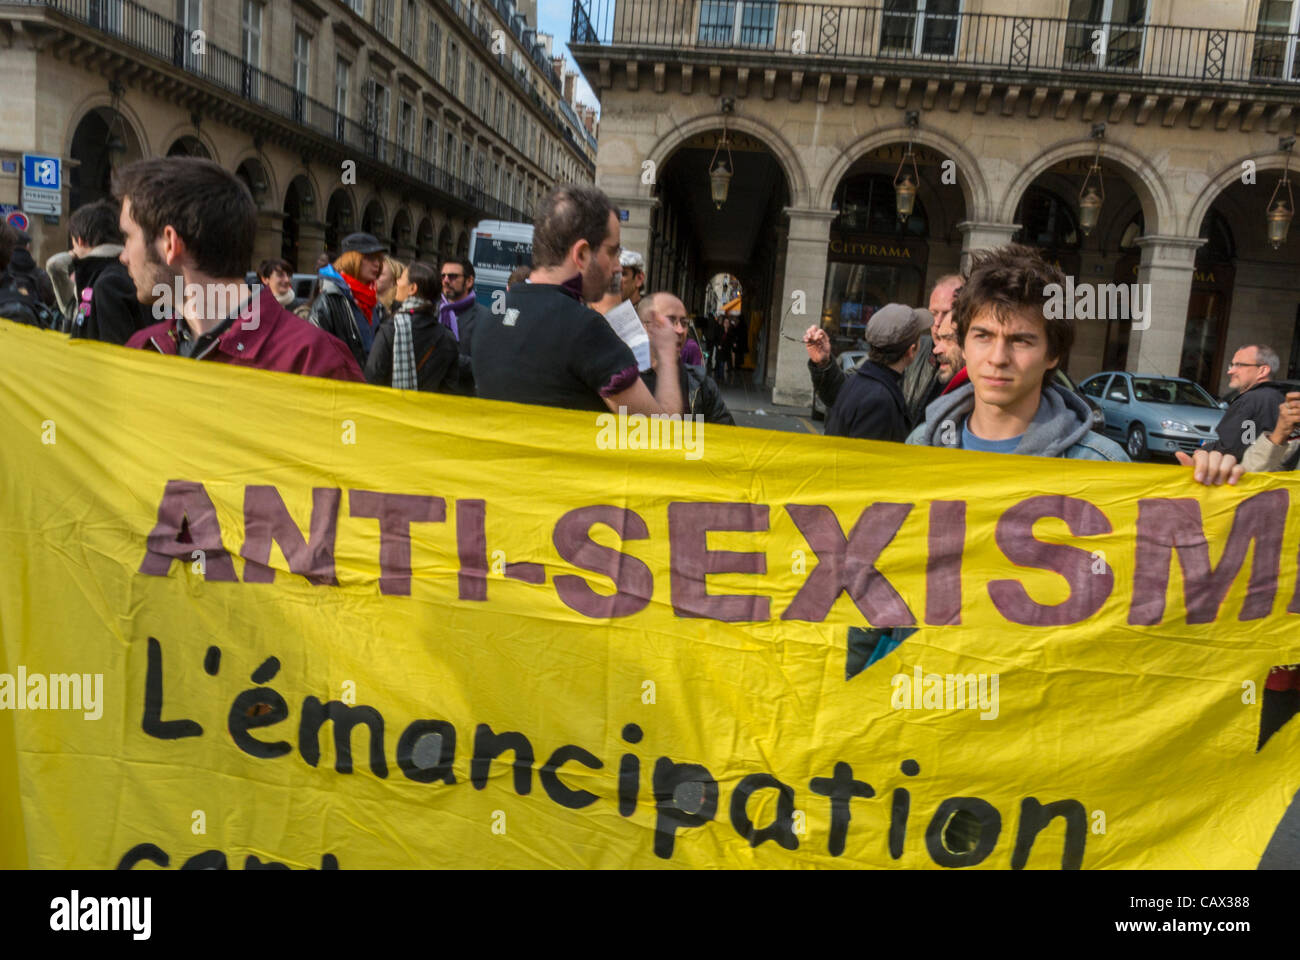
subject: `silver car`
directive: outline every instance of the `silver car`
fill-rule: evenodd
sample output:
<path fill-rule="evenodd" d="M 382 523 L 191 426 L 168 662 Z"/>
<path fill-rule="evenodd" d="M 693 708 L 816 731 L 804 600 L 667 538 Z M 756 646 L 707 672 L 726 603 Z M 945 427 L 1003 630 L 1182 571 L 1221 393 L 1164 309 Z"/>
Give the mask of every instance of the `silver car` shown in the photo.
<path fill-rule="evenodd" d="M 1198 384 L 1183 378 L 1114 372 L 1103 372 L 1086 379 L 1080 385 L 1081 392 L 1100 405 L 1104 419 L 1104 433 L 1122 443 L 1132 460 L 1143 460 L 1152 452 L 1170 456 L 1179 451 L 1188 453 L 1217 438 L 1216 429 L 1227 405 L 1216 400 Z"/>

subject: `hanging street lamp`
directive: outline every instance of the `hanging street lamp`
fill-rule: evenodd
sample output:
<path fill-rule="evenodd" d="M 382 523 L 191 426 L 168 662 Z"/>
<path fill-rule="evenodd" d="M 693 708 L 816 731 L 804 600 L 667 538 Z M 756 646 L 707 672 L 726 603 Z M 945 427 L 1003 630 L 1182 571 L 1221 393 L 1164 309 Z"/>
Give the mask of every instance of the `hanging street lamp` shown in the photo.
<path fill-rule="evenodd" d="M 1094 125 L 1091 136 L 1098 141 L 1093 162 L 1086 176 L 1079 195 L 1079 227 L 1086 238 L 1098 224 L 1105 197 L 1100 162 L 1101 148 L 1105 130 L 1105 123 Z"/>
<path fill-rule="evenodd" d="M 912 216 L 919 184 L 919 175 L 913 150 L 913 135 L 919 121 L 919 112 L 910 110 L 905 116 L 909 131 L 907 147 L 893 181 L 896 203 L 896 210 L 900 222 L 904 223 Z M 905 166 L 909 160 L 911 164 L 911 172 L 906 172 Z"/>
<path fill-rule="evenodd" d="M 722 109 L 724 125 L 722 137 L 715 146 L 715 150 L 710 163 L 708 174 L 710 182 L 710 190 L 715 209 L 720 210 L 727 201 L 730 183 L 734 173 L 734 162 L 731 154 L 725 116 L 734 110 L 734 101 L 730 98 L 723 98 Z M 724 147 L 726 148 L 727 156 L 726 163 L 718 159 L 719 151 Z"/>
<path fill-rule="evenodd" d="M 1269 243 L 1276 251 L 1286 242 L 1290 225 L 1294 215 L 1295 206 L 1289 178 L 1289 157 L 1295 142 L 1295 136 L 1283 138 L 1279 141 L 1279 149 L 1286 153 L 1283 176 L 1276 185 L 1267 207 L 1267 231 Z M 1285 198 L 1280 196 L 1283 186 L 1287 189 Z"/>

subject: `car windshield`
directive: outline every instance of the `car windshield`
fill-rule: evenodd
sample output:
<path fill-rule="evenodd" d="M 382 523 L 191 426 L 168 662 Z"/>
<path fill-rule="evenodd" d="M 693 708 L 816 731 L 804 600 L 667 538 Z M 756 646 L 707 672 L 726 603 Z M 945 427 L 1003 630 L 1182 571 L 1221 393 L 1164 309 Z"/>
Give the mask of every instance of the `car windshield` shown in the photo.
<path fill-rule="evenodd" d="M 1145 402 L 1184 405 L 1212 408 L 1217 408 L 1217 404 L 1199 385 L 1189 382 L 1165 379 L 1135 377 L 1132 381 L 1136 401 Z"/>

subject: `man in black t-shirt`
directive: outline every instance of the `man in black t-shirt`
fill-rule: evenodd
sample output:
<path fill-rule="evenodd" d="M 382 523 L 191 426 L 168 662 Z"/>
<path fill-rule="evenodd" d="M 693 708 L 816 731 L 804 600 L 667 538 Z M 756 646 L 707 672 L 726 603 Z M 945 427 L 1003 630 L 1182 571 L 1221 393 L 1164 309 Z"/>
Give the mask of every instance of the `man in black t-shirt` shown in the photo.
<path fill-rule="evenodd" d="M 679 376 L 661 376 L 653 394 L 640 378 L 633 353 L 598 312 L 586 305 L 602 296 L 619 265 L 620 231 L 617 213 L 603 192 L 591 187 L 568 185 L 555 188 L 539 205 L 533 240 L 533 272 L 528 280 L 507 290 L 504 313 L 492 314 L 475 325 L 472 344 L 472 362 L 478 397 L 590 411 L 653 415 L 683 413 Z M 675 370 L 679 362 L 676 333 L 664 318 L 656 316 L 648 332 L 657 367 Z"/>

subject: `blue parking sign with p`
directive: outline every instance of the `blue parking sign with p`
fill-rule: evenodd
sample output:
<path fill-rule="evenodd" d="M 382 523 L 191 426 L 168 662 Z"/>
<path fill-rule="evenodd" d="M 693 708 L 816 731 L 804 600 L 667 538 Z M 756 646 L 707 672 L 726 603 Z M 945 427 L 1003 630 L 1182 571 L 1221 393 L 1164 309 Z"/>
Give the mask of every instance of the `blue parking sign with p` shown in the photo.
<path fill-rule="evenodd" d="M 23 158 L 24 162 L 24 188 L 47 190 L 61 190 L 61 161 L 59 157 L 54 157 L 30 154 L 25 154 Z"/>

